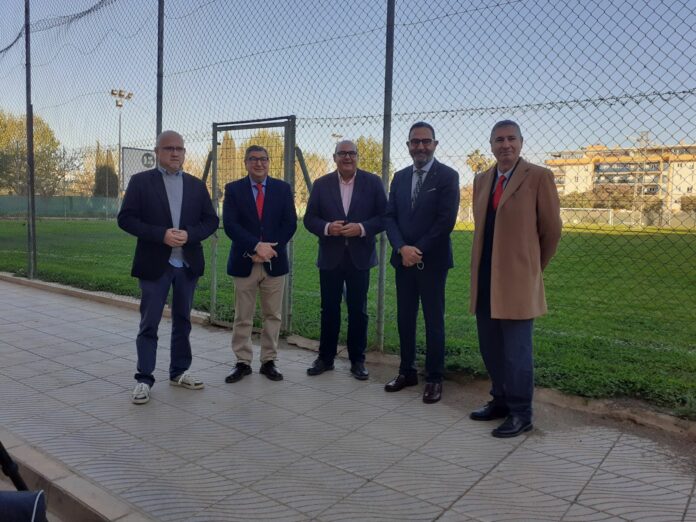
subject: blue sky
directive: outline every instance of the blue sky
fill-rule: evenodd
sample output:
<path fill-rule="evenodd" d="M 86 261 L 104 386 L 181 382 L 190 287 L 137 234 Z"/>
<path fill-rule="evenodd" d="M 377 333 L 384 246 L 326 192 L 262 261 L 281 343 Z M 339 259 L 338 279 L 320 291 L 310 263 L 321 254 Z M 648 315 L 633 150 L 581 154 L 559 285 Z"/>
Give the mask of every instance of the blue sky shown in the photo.
<path fill-rule="evenodd" d="M 647 129 L 656 143 L 696 142 L 696 6 L 693 2 L 504 0 L 476 2 L 397 0 L 392 147 L 392 162 L 396 167 L 408 163 L 405 143 L 408 126 L 419 118 L 434 123 L 440 142 L 437 156 L 457 167 L 467 181 L 466 154 L 477 148 L 488 151 L 487 136 L 494 121 L 510 117 L 520 122 L 525 136 L 524 155 L 541 162 L 549 151 L 575 148 L 593 143 L 631 145 L 638 133 Z M 294 114 L 298 116 L 298 144 L 305 150 L 330 155 L 334 135 L 382 137 L 386 2 L 359 0 L 342 4 L 326 1 L 234 3 L 222 0 L 166 0 L 164 127 L 182 131 L 193 149 L 203 151 L 211 141 L 211 123 Z M 156 0 L 119 0 L 80 21 L 32 35 L 34 111 L 46 119 L 69 148 L 117 143 L 117 111 L 108 91 L 120 87 L 135 93 L 123 110 L 123 145 L 151 146 L 155 130 L 156 56 Z M 24 112 L 23 42 L 0 57 L 0 108 L 15 113 Z M 33 0 L 31 13 L 34 21 L 78 12 L 94 4 L 94 0 Z M 0 49 L 15 37 L 23 22 L 23 0 L 5 0 L 0 8 Z"/>

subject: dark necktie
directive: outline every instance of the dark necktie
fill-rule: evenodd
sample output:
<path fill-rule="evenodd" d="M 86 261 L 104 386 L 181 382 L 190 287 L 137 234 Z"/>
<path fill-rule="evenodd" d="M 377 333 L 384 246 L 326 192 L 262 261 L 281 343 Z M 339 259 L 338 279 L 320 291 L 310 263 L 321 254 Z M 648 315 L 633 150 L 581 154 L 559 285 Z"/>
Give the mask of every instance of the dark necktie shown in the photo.
<path fill-rule="evenodd" d="M 257 189 L 256 204 L 257 213 L 260 221 L 262 219 L 263 211 L 264 200 L 263 185 L 261 182 L 256 184 Z"/>
<path fill-rule="evenodd" d="M 419 193 L 422 187 L 423 182 L 423 178 L 425 171 L 419 169 L 414 172 L 417 176 L 416 184 L 412 196 L 412 208 L 414 207 Z"/>
<path fill-rule="evenodd" d="M 498 180 L 493 196 L 492 205 L 494 211 L 496 210 L 502 197 L 504 190 L 504 184 L 506 177 L 501 175 Z"/>

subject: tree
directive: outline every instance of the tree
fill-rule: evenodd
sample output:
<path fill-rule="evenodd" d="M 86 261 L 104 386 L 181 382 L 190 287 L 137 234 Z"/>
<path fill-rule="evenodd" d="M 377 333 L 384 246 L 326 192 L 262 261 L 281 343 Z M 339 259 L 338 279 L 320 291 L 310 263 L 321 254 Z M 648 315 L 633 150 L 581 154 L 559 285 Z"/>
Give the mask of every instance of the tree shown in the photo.
<path fill-rule="evenodd" d="M 329 162 L 319 154 L 311 152 L 307 153 L 302 152 L 309 177 L 312 182 L 321 176 L 330 171 Z M 309 192 L 298 160 L 295 163 L 295 200 L 296 206 L 300 209 L 305 209 L 309 196 Z"/>
<path fill-rule="evenodd" d="M 358 161 L 359 168 L 376 174 L 382 176 L 382 167 L 383 147 L 382 143 L 372 137 L 359 136 L 355 142 L 359 154 Z M 388 170 L 390 176 L 393 174 L 392 169 L 390 164 Z"/>
<path fill-rule="evenodd" d="M 593 208 L 629 209 L 635 209 L 636 201 L 636 190 L 634 186 L 626 184 L 624 185 L 601 185 L 594 187 L 592 191 L 593 199 Z"/>
<path fill-rule="evenodd" d="M 113 158 L 111 150 L 107 150 L 105 156 L 97 145 L 96 160 L 95 181 L 93 193 L 94 197 L 118 197 L 119 193 L 119 180 L 115 170 Z"/>
<path fill-rule="evenodd" d="M 75 158 L 62 149 L 50 126 L 40 116 L 34 116 L 34 150 L 35 194 L 42 196 L 54 196 L 65 182 L 65 175 L 74 166 Z M 0 189 L 12 194 L 27 195 L 26 159 L 27 155 L 26 132 L 26 118 L 22 116 L 16 116 L 0 111 L 0 160 L 2 167 L 0 171 Z"/>
<path fill-rule="evenodd" d="M 680 199 L 680 206 L 682 211 L 687 212 L 696 213 L 696 196 L 682 196 Z"/>
<path fill-rule="evenodd" d="M 575 192 L 568 194 L 560 195 L 560 204 L 562 208 L 594 208 L 595 195 L 590 191 L 588 192 Z"/>
<path fill-rule="evenodd" d="M 495 159 L 482 153 L 479 149 L 475 149 L 474 151 L 467 155 L 466 163 L 472 171 L 474 173 L 479 173 L 484 171 L 488 169 L 494 165 L 496 161 Z"/>

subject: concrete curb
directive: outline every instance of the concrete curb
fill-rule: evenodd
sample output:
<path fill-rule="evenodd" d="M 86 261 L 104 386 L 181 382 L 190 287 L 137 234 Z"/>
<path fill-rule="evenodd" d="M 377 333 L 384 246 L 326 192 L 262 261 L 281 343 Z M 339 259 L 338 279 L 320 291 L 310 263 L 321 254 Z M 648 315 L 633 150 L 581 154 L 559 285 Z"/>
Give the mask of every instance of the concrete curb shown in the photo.
<path fill-rule="evenodd" d="M 95 522 L 151 522 L 155 520 L 147 516 L 133 506 L 119 499 L 106 490 L 86 480 L 63 464 L 39 451 L 10 432 L 0 428 L 0 439 L 10 455 L 17 464 L 22 477 L 31 490 L 44 490 L 49 512 L 66 521 Z"/>

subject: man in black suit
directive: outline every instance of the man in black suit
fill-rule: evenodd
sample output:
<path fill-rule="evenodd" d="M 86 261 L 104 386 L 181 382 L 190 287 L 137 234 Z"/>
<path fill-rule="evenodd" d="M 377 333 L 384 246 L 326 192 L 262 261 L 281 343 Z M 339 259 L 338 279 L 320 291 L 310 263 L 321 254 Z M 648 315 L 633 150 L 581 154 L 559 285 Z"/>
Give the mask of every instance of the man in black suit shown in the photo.
<path fill-rule="evenodd" d="M 140 307 L 141 317 L 140 326 L 136 341 L 138 359 L 135 377 L 137 383 L 132 395 L 132 403 L 143 404 L 149 401 L 151 388 L 155 381 L 153 374 L 155 367 L 159 325 L 170 288 L 172 289 L 172 311 L 171 356 L 169 372 L 170 384 L 190 389 L 200 389 L 204 384 L 189 373 L 192 357 L 189 336 L 191 328 L 190 316 L 197 279 L 204 273 L 204 257 L 201 242 L 217 230 L 219 220 L 213 208 L 207 188 L 203 182 L 182 170 L 185 155 L 184 138 L 174 131 L 164 131 L 157 137 L 155 151 L 158 162 L 158 168 L 133 175 L 130 181 L 118 217 L 118 226 L 138 238 L 133 262 L 131 275 L 138 278 L 142 294 Z"/>
<path fill-rule="evenodd" d="M 374 174 L 358 169 L 358 151 L 353 141 L 345 140 L 337 143 L 333 157 L 338 170 L 321 177 L 314 183 L 304 218 L 305 227 L 319 238 L 318 265 L 320 272 L 321 306 L 321 326 L 319 355 L 307 372 L 312 377 L 334 368 L 341 318 L 341 301 L 345 284 L 348 315 L 347 347 L 351 364 L 351 373 L 357 380 L 366 380 L 369 374 L 364 365 L 368 323 L 367 304 L 367 295 L 369 287 L 370 268 L 377 264 L 375 245 L 375 236 L 383 230 L 383 215 L 386 205 L 386 195 L 380 178 Z"/>
<path fill-rule="evenodd" d="M 261 374 L 274 381 L 283 380 L 283 375 L 276 369 L 277 349 L 281 323 L 281 311 L 286 275 L 289 271 L 287 245 L 296 231 L 297 219 L 291 186 L 286 182 L 269 176 L 269 156 L 266 149 L 257 145 L 251 145 L 246 149 L 244 161 L 248 176 L 226 185 L 223 209 L 223 222 L 225 231 L 232 241 L 226 272 L 234 277 L 235 293 L 235 304 L 232 340 L 232 347 L 237 359 L 236 367 L 224 380 L 228 383 L 235 383 L 251 373 L 252 349 L 251 336 L 257 295 L 260 291 L 263 322 L 260 342 L 261 348 Z"/>
<path fill-rule="evenodd" d="M 435 403 L 441 398 L 444 369 L 445 330 L 444 325 L 446 275 L 453 264 L 450 234 L 454 227 L 459 207 L 459 177 L 457 172 L 433 159 L 438 144 L 433 127 L 426 122 L 417 122 L 411 126 L 407 145 L 414 164 L 396 173 L 391 184 L 385 220 L 386 232 L 393 249 L 391 263 L 395 269 L 397 300 L 397 319 L 400 341 L 401 362 L 398 376 L 385 385 L 386 392 L 396 392 L 418 383 L 416 364 L 416 321 L 420 302 L 423 308 L 426 334 L 426 383 L 423 395 L 424 403 Z"/>

